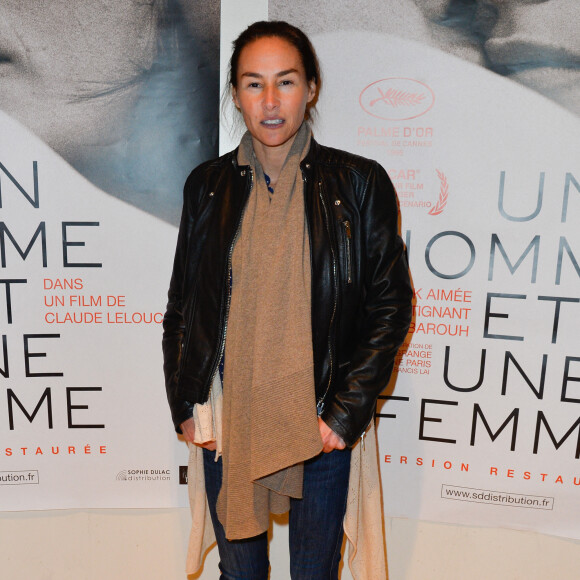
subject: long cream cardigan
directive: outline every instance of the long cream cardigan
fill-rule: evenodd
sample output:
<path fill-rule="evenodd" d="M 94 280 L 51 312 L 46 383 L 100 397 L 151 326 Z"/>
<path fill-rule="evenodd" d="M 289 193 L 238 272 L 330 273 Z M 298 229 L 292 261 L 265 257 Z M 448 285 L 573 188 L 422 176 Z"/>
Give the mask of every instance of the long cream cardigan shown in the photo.
<path fill-rule="evenodd" d="M 352 448 L 347 506 L 344 521 L 344 530 L 348 540 L 348 564 L 354 580 L 387 580 L 387 573 L 381 488 L 377 440 L 375 425 L 373 420 L 364 435 Z M 194 574 L 202 567 L 204 554 L 216 542 L 206 497 L 202 447 L 189 443 L 188 485 L 192 522 L 186 565 L 186 574 Z M 208 403 L 194 406 L 195 443 L 216 442 L 216 461 L 221 453 L 222 386 L 220 376 L 216 372 Z"/>

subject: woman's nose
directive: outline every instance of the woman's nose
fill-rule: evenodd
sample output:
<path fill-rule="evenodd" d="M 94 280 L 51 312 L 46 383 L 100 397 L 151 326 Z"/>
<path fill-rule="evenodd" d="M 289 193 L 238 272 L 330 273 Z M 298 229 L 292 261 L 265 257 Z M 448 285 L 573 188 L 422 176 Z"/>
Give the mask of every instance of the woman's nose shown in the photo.
<path fill-rule="evenodd" d="M 279 103 L 278 93 L 276 87 L 266 87 L 264 93 L 264 99 L 263 103 L 265 108 L 269 110 L 277 107 Z"/>

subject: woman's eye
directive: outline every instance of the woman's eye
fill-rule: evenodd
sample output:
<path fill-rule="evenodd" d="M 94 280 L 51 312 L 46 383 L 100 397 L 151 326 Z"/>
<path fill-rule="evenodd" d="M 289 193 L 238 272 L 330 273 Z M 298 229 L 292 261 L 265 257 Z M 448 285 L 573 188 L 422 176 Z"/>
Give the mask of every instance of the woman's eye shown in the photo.
<path fill-rule="evenodd" d="M 281 85 L 284 86 L 292 85 L 293 83 L 293 81 L 289 80 L 283 80 L 282 82 L 281 80 Z"/>

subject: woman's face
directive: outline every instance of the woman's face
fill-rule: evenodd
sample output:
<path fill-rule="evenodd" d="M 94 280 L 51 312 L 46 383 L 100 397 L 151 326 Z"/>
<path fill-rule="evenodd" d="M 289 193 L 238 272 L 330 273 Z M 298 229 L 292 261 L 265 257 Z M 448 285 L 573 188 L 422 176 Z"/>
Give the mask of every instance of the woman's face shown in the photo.
<path fill-rule="evenodd" d="M 149 69 L 156 54 L 159 8 L 158 0 L 42 0 L 1 0 L 0 5 L 0 108 L 24 124 L 66 158 L 74 158 L 78 143 L 98 145 L 105 144 L 118 137 L 124 126 L 122 121 L 130 110 L 138 91 L 143 73 Z"/>
<path fill-rule="evenodd" d="M 285 40 L 277 37 L 268 37 L 256 40 L 249 44 L 241 51 L 238 66 L 236 85 L 233 89 L 234 104 L 240 109 L 247 128 L 253 137 L 255 149 L 275 149 L 283 151 L 290 148 L 293 138 L 303 122 L 307 104 L 313 100 L 316 90 L 315 82 L 307 80 L 301 57 L 297 49 Z"/>

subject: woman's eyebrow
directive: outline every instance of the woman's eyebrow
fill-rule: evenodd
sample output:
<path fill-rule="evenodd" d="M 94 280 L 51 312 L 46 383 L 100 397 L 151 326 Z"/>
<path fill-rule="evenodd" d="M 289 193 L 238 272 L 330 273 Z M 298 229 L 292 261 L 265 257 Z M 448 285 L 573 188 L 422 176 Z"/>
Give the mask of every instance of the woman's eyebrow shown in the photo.
<path fill-rule="evenodd" d="M 296 69 L 292 68 L 291 69 L 287 69 L 279 72 L 275 75 L 278 77 L 284 76 L 292 73 L 296 73 L 300 72 Z"/>
<path fill-rule="evenodd" d="M 276 73 L 276 77 L 280 77 L 288 75 L 289 74 L 296 73 L 300 72 L 297 69 L 293 68 L 289 69 L 287 69 Z M 247 72 L 242 73 L 241 77 L 262 78 L 265 76 L 259 73 L 249 71 Z"/>

